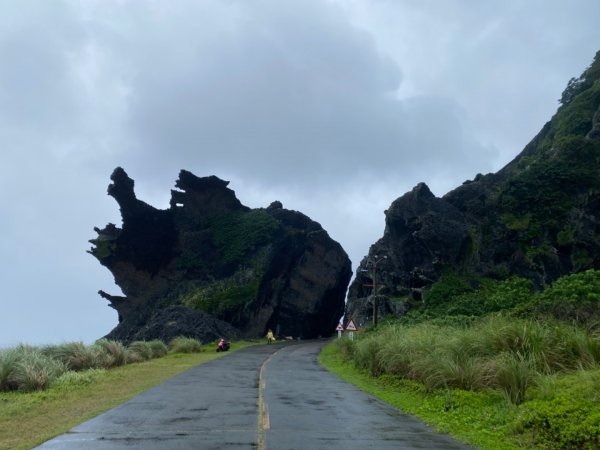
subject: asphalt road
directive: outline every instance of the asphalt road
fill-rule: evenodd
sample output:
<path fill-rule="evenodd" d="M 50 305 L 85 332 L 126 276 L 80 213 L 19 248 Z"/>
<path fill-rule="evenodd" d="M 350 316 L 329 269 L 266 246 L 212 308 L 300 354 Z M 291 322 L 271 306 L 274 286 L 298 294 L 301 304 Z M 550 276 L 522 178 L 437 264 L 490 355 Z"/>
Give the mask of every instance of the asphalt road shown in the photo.
<path fill-rule="evenodd" d="M 435 433 L 425 425 L 359 390 L 328 372 L 317 363 L 316 358 L 324 341 L 314 342 L 252 346 L 195 367 L 138 396 L 118 407 L 74 428 L 69 432 L 45 443 L 39 449 L 91 450 L 100 449 L 244 449 L 273 450 L 358 449 L 468 449 L 446 436 Z"/>

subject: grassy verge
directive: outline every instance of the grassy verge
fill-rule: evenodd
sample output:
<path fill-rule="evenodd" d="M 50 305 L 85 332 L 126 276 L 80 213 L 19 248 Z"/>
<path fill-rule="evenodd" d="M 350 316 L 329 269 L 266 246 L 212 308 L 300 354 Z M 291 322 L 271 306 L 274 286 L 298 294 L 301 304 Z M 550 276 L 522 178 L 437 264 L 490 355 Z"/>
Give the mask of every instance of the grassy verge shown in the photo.
<path fill-rule="evenodd" d="M 449 434 L 461 441 L 479 448 L 499 450 L 510 450 L 523 448 L 514 440 L 510 440 L 510 428 L 517 409 L 500 392 L 491 390 L 479 392 L 472 392 L 456 389 L 442 389 L 426 392 L 424 386 L 414 381 L 404 380 L 397 376 L 385 375 L 378 377 L 371 377 L 367 371 L 358 369 L 350 362 L 345 361 L 337 351 L 334 344 L 328 344 L 319 357 L 319 362 L 336 375 L 405 412 L 413 415 L 427 423 L 440 432 Z"/>
<path fill-rule="evenodd" d="M 122 403 L 140 393 L 196 365 L 219 357 L 226 354 L 210 351 L 205 353 L 193 354 L 173 353 L 161 358 L 105 370 L 94 369 L 78 373 L 75 379 L 68 383 L 59 384 L 44 391 L 27 393 L 19 392 L 0 392 L 0 450 L 8 450 L 29 449 L 53 437 L 69 430 L 74 426 Z M 249 345 L 251 343 L 233 343 L 232 351 Z"/>

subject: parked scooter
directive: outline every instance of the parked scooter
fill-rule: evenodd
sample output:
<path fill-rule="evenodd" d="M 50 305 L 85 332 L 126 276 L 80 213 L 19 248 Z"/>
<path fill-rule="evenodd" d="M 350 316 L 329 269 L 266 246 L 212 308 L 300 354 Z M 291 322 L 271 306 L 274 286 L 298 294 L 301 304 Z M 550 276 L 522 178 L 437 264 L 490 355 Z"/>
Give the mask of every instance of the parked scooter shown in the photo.
<path fill-rule="evenodd" d="M 230 342 L 222 338 L 218 343 L 216 347 L 216 351 L 219 352 L 224 351 L 228 351 L 230 348 Z"/>

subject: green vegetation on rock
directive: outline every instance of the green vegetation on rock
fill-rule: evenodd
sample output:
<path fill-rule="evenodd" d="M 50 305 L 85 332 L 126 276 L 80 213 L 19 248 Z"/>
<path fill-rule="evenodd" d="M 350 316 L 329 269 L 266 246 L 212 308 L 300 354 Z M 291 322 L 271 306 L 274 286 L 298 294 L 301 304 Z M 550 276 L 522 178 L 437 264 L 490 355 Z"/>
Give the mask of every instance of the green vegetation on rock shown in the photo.
<path fill-rule="evenodd" d="M 257 209 L 246 212 L 233 212 L 225 214 L 211 220 L 211 229 L 213 233 L 213 238 L 221 259 L 225 263 L 239 263 L 250 253 L 256 251 L 259 247 L 267 244 L 272 241 L 274 234 L 280 229 L 280 223 L 270 215 L 264 209 Z"/>
<path fill-rule="evenodd" d="M 229 319 L 236 315 L 245 305 L 255 300 L 257 296 L 261 278 L 258 272 L 252 269 L 242 269 L 230 277 L 225 279 L 219 280 L 201 287 L 193 289 L 183 297 L 183 304 L 188 307 Z"/>
<path fill-rule="evenodd" d="M 565 276 L 559 279 L 544 291 L 532 297 L 531 301 L 523 304 L 517 310 L 523 314 L 534 315 L 540 317 L 550 317 L 564 322 L 582 325 L 589 327 L 596 328 L 600 327 L 600 270 L 589 270 Z"/>
<path fill-rule="evenodd" d="M 418 322 L 429 319 L 437 319 L 458 316 L 463 319 L 469 317 L 478 317 L 490 313 L 505 310 L 526 303 L 533 297 L 533 286 L 530 280 L 518 277 L 513 277 L 500 281 L 494 279 L 462 274 L 447 269 L 438 281 L 431 286 L 424 294 L 422 302 L 413 306 L 402 320 L 406 323 Z"/>
<path fill-rule="evenodd" d="M 561 242 L 565 243 L 564 227 L 571 209 L 579 202 L 583 203 L 587 194 L 600 188 L 600 144 L 588 140 L 581 136 L 570 136 L 562 139 L 554 146 L 552 155 L 542 158 L 525 158 L 520 164 L 527 167 L 513 176 L 502 189 L 499 199 L 499 206 L 503 220 L 508 229 L 518 231 L 521 242 L 525 245 L 533 239 L 550 238 L 553 243 L 557 241 L 556 235 L 562 231 Z M 597 103 L 600 105 L 600 94 Z"/>

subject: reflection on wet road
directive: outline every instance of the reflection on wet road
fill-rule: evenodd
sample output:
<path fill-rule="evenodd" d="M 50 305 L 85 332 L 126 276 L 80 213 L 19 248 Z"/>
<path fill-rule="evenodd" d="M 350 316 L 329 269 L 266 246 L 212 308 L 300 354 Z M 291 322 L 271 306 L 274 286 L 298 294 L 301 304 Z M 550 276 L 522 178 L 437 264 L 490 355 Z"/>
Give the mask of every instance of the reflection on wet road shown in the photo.
<path fill-rule="evenodd" d="M 278 450 L 345 449 L 467 449 L 446 436 L 434 433 L 424 425 L 351 386 L 325 370 L 317 363 L 316 358 L 324 341 L 253 346 L 198 366 L 166 382 L 38 447 L 42 449 L 241 449 Z"/>

